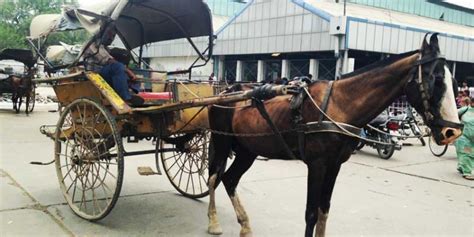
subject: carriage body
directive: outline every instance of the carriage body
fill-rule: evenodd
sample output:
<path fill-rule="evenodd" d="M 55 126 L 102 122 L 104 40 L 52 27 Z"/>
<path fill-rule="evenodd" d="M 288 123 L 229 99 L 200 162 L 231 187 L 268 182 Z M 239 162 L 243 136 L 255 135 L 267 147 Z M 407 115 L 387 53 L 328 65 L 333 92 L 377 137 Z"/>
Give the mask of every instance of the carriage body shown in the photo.
<path fill-rule="evenodd" d="M 124 101 L 100 75 L 92 72 L 80 72 L 63 77 L 43 80 L 52 83 L 61 108 L 60 117 L 56 125 L 45 125 L 39 129 L 44 134 L 55 141 L 54 155 L 59 184 L 64 196 L 74 213 L 85 219 L 93 221 L 103 218 L 110 212 L 118 198 L 122 183 L 123 175 L 124 157 L 134 155 L 155 154 L 157 172 L 146 166 L 143 172 L 139 169 L 139 173 L 144 175 L 161 174 L 161 166 L 175 188 L 186 197 L 199 198 L 208 195 L 207 180 L 207 166 L 208 162 L 207 147 L 209 134 L 205 131 L 208 127 L 207 106 L 193 107 L 193 101 L 205 98 L 212 98 L 215 90 L 209 83 L 178 82 L 174 80 L 160 82 L 162 91 L 152 93 L 164 93 L 169 95 L 166 99 L 150 100 L 142 107 L 132 108 Z M 125 148 L 125 142 L 136 142 L 146 139 L 155 142 L 155 149 L 129 152 Z M 77 181 L 83 179 L 94 181 Z M 77 194 L 76 189 L 83 191 Z"/>
<path fill-rule="evenodd" d="M 125 103 L 104 79 L 98 74 L 92 72 L 72 74 L 62 78 L 52 79 L 48 81 L 56 81 L 53 86 L 54 90 L 61 107 L 65 107 L 77 100 L 83 98 L 87 98 L 95 101 L 106 108 L 117 120 L 117 127 L 122 137 L 128 137 L 132 136 L 139 139 L 152 137 L 157 138 L 168 137 L 176 133 L 189 133 L 208 128 L 207 108 L 197 107 L 192 107 L 178 110 L 168 109 L 161 109 L 177 104 L 181 101 L 185 101 L 213 96 L 215 92 L 214 86 L 208 83 L 180 82 L 173 80 L 154 82 L 151 84 L 157 84 L 154 91 L 146 94 L 164 94 L 169 96 L 163 98 L 154 100 L 145 98 L 147 102 L 140 110 L 136 110 Z M 146 107 L 153 107 L 151 110 Z M 161 89 L 159 92 L 157 88 Z"/>
<path fill-rule="evenodd" d="M 134 155 L 155 154 L 157 172 L 150 168 L 140 174 L 161 174 L 161 163 L 166 174 L 175 188 L 183 195 L 192 198 L 199 198 L 208 195 L 207 180 L 207 151 L 208 135 L 203 129 L 208 128 L 206 102 L 199 107 L 194 106 L 194 101 L 214 96 L 214 87 L 208 83 L 196 83 L 191 80 L 182 81 L 172 80 L 142 79 L 148 93 L 166 95 L 158 99 L 146 99 L 145 105 L 138 108 L 131 108 L 99 74 L 81 70 L 78 57 L 72 65 L 52 65 L 36 46 L 45 40 L 50 33 L 70 30 L 83 29 L 96 36 L 102 34 L 102 28 L 113 22 L 117 30 L 117 36 L 129 52 L 139 52 L 134 60 L 140 69 L 146 66 L 142 59 L 143 45 L 166 40 L 187 39 L 199 58 L 187 69 L 174 74 L 191 74 L 193 67 L 205 65 L 211 58 L 214 38 L 211 13 L 206 4 L 199 0 L 148 1 L 116 0 L 106 6 L 102 4 L 86 9 L 64 9 L 63 14 L 37 16 L 32 21 L 28 40 L 43 61 L 48 72 L 74 68 L 79 72 L 60 77 L 53 77 L 35 80 L 41 83 L 52 83 L 59 103 L 60 115 L 56 125 L 43 125 L 39 130 L 54 141 L 54 161 L 59 184 L 64 197 L 75 214 L 87 220 L 95 221 L 107 216 L 114 206 L 120 194 L 124 170 L 124 157 Z M 124 146 L 124 142 L 137 142 L 143 139 L 152 139 L 155 146 L 153 150 L 127 151 Z M 199 49 L 193 42 L 194 37 L 207 37 L 209 41 L 207 49 Z M 166 72 L 157 72 L 150 69 L 144 71 L 153 77 L 154 73 L 171 74 Z"/>

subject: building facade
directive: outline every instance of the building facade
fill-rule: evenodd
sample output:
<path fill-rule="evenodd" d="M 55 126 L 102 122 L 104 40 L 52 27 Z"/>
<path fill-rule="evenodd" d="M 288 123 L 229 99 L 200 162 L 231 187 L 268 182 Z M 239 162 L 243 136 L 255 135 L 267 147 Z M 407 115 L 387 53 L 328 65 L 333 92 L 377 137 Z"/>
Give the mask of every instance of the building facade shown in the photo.
<path fill-rule="evenodd" d="M 179 39 L 151 44 L 145 47 L 143 56 L 147 62 L 154 70 L 167 71 L 178 71 L 188 69 L 196 59 L 197 55 L 194 50 L 186 39 Z M 216 32 L 220 30 L 237 14 L 246 6 L 246 3 L 227 0 L 205 0 L 209 7 L 212 13 L 214 31 Z M 202 67 L 196 68 L 192 71 L 192 77 L 195 79 L 207 80 L 210 75 L 214 70 L 214 65 L 212 59 L 208 64 Z M 199 48 L 202 53 L 208 46 L 208 39 L 207 37 L 195 38 L 193 40 L 198 48 Z M 187 75 L 181 75 L 181 78 L 187 78 Z M 202 64 L 201 59 L 196 64 Z"/>
<path fill-rule="evenodd" d="M 429 32 L 439 32 L 441 50 L 447 59 L 453 74 L 460 81 L 474 80 L 474 10 L 435 1 L 411 0 L 348 0 L 346 5 L 343 0 L 250 0 L 225 13 L 231 13 L 225 22 L 214 29 L 217 39 L 215 43 L 214 60 L 203 74 L 209 75 L 211 71 L 215 72 L 219 80 L 238 81 L 257 81 L 272 80 L 278 77 L 290 78 L 310 74 L 320 79 L 331 80 L 351 71 L 389 56 L 417 49 L 421 46 L 424 35 Z M 165 46 L 154 46 L 154 51 L 148 55 L 155 64 L 168 60 L 172 57 L 193 55 L 190 48 L 186 46 L 180 46 L 178 42 L 173 42 Z M 220 8 L 227 4 L 234 4 L 234 1 L 220 2 Z M 185 52 L 179 49 L 190 50 Z M 212 7 L 210 0 L 208 4 Z"/>

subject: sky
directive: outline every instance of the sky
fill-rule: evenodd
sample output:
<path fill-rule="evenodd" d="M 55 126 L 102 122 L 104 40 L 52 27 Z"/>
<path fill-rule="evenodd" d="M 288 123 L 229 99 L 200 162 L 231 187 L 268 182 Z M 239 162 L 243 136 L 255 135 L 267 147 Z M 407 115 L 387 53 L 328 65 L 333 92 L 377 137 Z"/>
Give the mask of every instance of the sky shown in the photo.
<path fill-rule="evenodd" d="M 473 9 L 474 9 L 474 1 L 472 0 L 443 0 L 446 2 L 468 8 Z M 97 0 L 79 0 L 77 1 L 81 4 L 85 4 L 89 5 L 92 3 L 97 2 Z"/>
<path fill-rule="evenodd" d="M 452 4 L 453 4 L 462 6 L 467 8 L 474 9 L 474 1 L 470 0 L 446 0 L 444 1 Z"/>

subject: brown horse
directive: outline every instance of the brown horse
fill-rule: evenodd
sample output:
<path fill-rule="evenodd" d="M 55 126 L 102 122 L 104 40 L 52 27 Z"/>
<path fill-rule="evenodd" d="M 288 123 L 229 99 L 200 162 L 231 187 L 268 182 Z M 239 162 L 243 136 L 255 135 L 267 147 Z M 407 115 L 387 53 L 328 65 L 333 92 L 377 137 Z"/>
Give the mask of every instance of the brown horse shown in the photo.
<path fill-rule="evenodd" d="M 4 93 L 10 93 L 12 97 L 11 98 L 13 105 L 13 109 L 18 113 L 19 113 L 21 105 L 23 101 L 24 96 L 27 100 L 26 104 L 28 104 L 32 85 L 31 80 L 25 77 L 19 77 L 14 75 L 10 75 L 9 77 L 0 81 L 0 95 Z M 29 113 L 28 108 L 26 108 L 26 113 Z"/>
<path fill-rule="evenodd" d="M 29 114 L 30 110 L 29 106 L 31 97 L 31 93 L 33 89 L 34 85 L 33 86 L 32 77 L 34 75 L 29 72 L 28 74 L 22 77 L 12 76 L 10 76 L 11 80 L 12 92 L 11 90 L 12 96 L 13 108 L 18 114 L 20 111 L 20 109 L 23 102 L 23 98 L 25 98 L 26 99 L 25 104 L 25 110 L 26 114 Z"/>
<path fill-rule="evenodd" d="M 329 117 L 336 121 L 359 127 L 366 125 L 398 97 L 405 93 L 411 105 L 422 115 L 426 123 L 431 129 L 435 139 L 440 144 L 449 144 L 461 134 L 461 126 L 458 121 L 452 82 L 452 77 L 444 59 L 440 54 L 437 35 L 433 34 L 429 43 L 424 39 L 420 50 L 397 55 L 347 75 L 333 83 L 332 93 L 328 100 L 326 112 Z M 241 230 L 241 236 L 248 236 L 252 234 L 249 219 L 236 192 L 236 188 L 242 175 L 248 170 L 258 155 L 273 159 L 288 159 L 288 152 L 276 136 L 254 137 L 230 136 L 220 133 L 211 134 L 209 177 L 210 199 L 208 216 L 209 220 L 208 233 L 221 235 L 222 231 L 217 218 L 215 203 L 215 188 L 222 181 L 234 207 Z M 312 133 L 305 136 L 304 161 L 308 168 L 307 198 L 305 218 L 306 222 L 305 236 L 312 236 L 316 225 L 316 236 L 324 236 L 333 188 L 342 163 L 348 160 L 359 139 L 337 133 Z M 210 127 L 214 130 L 238 134 L 261 133 L 272 133 L 270 126 L 255 107 L 243 107 L 241 103 L 236 103 L 234 109 L 211 107 L 209 111 Z M 279 96 L 264 102 L 264 106 L 275 126 L 281 131 L 292 129 L 292 118 L 289 106 L 290 96 Z M 324 80 L 310 84 L 308 90 L 311 96 L 303 101 L 302 114 L 303 123 L 318 121 L 321 114 L 315 107 L 312 100 L 321 106 L 329 83 Z M 293 154 L 298 155 L 299 147 L 296 132 L 283 133 L 284 139 Z M 229 169 L 225 171 L 227 159 L 231 151 L 235 151 L 235 160 Z"/>

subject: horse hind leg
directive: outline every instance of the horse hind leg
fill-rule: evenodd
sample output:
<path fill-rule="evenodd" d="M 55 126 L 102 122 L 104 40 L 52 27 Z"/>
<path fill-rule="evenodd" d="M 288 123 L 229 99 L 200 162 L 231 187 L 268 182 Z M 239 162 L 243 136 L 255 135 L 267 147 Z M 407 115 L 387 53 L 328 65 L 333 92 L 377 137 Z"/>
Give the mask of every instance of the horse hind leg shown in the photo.
<path fill-rule="evenodd" d="M 256 156 L 246 151 L 236 151 L 236 155 L 235 159 L 233 163 L 229 169 L 224 175 L 222 180 L 227 192 L 227 193 L 230 198 L 237 216 L 238 223 L 241 225 L 240 237 L 247 237 L 252 236 L 252 231 L 250 225 L 248 216 L 236 192 L 236 188 L 243 174 L 248 170 L 255 160 Z"/>
<path fill-rule="evenodd" d="M 208 234 L 219 235 L 223 232 L 218 220 L 216 207 L 215 202 L 215 190 L 219 184 L 226 167 L 227 159 L 229 154 L 231 150 L 231 140 L 227 137 L 212 134 L 210 139 L 209 156 L 209 196 L 210 194 L 208 213 L 209 222 L 208 227 Z"/>
<path fill-rule="evenodd" d="M 209 223 L 208 226 L 208 233 L 211 234 L 215 235 L 219 235 L 223 232 L 218 220 L 217 216 L 217 212 L 215 204 L 215 191 L 217 180 L 217 174 L 213 174 L 209 179 L 209 190 L 210 198 L 208 212 Z"/>

